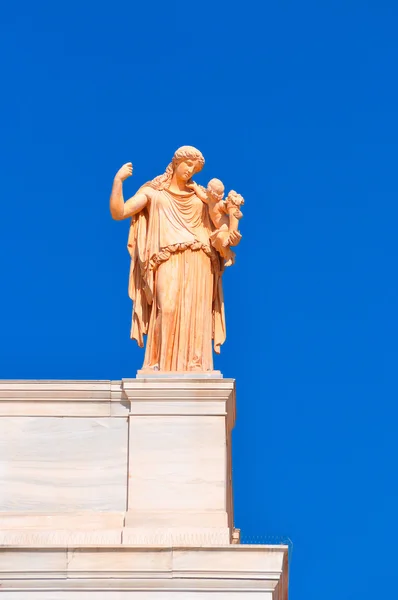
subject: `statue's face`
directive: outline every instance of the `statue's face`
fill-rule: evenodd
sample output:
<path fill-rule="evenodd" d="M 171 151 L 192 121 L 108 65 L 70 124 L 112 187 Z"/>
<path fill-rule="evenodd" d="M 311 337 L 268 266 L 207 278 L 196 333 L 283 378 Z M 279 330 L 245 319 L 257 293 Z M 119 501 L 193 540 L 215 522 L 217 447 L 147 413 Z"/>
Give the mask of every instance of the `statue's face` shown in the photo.
<path fill-rule="evenodd" d="M 185 159 L 178 163 L 175 169 L 175 174 L 180 180 L 187 181 L 191 178 L 196 171 L 198 161 L 189 159 Z"/>

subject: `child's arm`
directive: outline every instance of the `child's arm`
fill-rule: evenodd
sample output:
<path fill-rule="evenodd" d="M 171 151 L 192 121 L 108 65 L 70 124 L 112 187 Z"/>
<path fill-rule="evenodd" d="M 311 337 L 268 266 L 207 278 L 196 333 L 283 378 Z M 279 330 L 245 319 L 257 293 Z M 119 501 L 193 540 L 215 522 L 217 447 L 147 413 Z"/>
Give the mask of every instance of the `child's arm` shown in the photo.
<path fill-rule="evenodd" d="M 201 186 L 194 182 L 189 183 L 191 184 L 187 184 L 187 187 L 191 188 L 204 204 L 209 204 L 207 192 L 205 188 Z"/>

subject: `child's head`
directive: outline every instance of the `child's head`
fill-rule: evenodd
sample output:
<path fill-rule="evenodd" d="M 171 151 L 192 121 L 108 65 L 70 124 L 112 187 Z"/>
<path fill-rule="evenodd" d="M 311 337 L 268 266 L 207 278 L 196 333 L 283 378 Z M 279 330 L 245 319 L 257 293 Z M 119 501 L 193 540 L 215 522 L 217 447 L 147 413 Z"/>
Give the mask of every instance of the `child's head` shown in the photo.
<path fill-rule="evenodd" d="M 231 190 L 228 195 L 226 201 L 231 203 L 236 206 L 240 206 L 245 203 L 244 202 L 244 198 L 239 194 L 233 190 Z"/>
<path fill-rule="evenodd" d="M 207 190 L 212 200 L 216 202 L 223 199 L 224 192 L 225 189 L 223 184 L 219 179 L 215 178 L 214 178 L 209 181 L 208 185 Z"/>

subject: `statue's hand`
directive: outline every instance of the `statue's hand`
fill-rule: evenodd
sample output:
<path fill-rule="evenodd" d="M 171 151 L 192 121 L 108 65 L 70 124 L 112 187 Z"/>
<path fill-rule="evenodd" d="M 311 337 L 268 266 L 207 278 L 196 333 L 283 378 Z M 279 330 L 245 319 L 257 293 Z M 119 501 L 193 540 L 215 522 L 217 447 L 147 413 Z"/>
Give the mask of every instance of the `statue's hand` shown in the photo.
<path fill-rule="evenodd" d="M 191 182 L 187 182 L 186 187 L 193 190 L 195 192 L 197 192 L 199 188 L 198 184 L 196 182 L 192 181 Z"/>
<path fill-rule="evenodd" d="M 191 182 L 186 184 L 186 187 L 192 190 L 205 204 L 208 204 L 208 199 L 206 189 L 196 183 L 196 182 L 192 181 Z"/>
<path fill-rule="evenodd" d="M 230 232 L 228 240 L 228 245 L 233 246 L 234 246 L 238 245 L 242 237 L 239 231 L 233 231 L 231 232 Z"/>
<path fill-rule="evenodd" d="M 133 166 L 131 162 L 128 162 L 123 165 L 116 174 L 115 179 L 119 179 L 123 181 L 132 175 L 133 171 Z"/>

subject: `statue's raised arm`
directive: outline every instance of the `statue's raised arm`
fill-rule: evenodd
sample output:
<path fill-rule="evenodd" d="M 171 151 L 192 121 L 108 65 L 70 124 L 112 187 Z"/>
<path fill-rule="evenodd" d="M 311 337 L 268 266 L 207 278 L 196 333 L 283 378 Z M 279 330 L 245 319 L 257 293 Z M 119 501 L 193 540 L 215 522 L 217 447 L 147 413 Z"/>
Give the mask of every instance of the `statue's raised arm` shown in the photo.
<path fill-rule="evenodd" d="M 124 164 L 115 175 L 110 198 L 110 211 L 113 219 L 118 220 L 122 220 L 131 217 L 141 211 L 148 204 L 148 195 L 141 189 L 132 197 L 124 203 L 123 190 L 123 182 L 132 175 L 133 170 L 133 166 L 131 162 Z"/>

